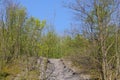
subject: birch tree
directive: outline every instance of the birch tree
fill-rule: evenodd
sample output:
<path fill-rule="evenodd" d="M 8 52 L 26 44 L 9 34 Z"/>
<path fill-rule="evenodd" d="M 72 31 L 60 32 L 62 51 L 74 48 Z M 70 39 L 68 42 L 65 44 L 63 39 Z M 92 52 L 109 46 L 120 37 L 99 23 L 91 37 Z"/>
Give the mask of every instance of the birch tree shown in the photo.
<path fill-rule="evenodd" d="M 98 69 L 100 73 L 100 76 L 101 80 L 108 80 L 113 79 L 113 72 L 115 75 L 115 71 L 111 68 L 111 65 L 114 58 L 115 61 L 115 52 L 113 55 L 110 51 L 113 46 L 114 46 L 115 42 L 115 38 L 113 39 L 111 43 L 108 44 L 110 37 L 113 38 L 110 36 L 115 36 L 115 27 L 114 23 L 112 23 L 114 15 L 117 15 L 113 12 L 116 12 L 118 8 L 119 2 L 119 0 L 90 0 L 92 1 L 86 0 L 75 0 L 75 2 L 71 3 L 69 3 L 68 8 L 72 9 L 75 14 L 75 19 L 76 17 L 77 21 L 81 21 L 79 22 L 85 24 L 80 26 L 84 28 L 83 30 L 83 34 L 85 31 L 86 35 L 85 37 L 89 39 L 92 44 L 92 46 L 90 46 L 94 48 L 94 50 L 92 52 L 93 55 L 94 51 L 96 56 L 93 56 L 94 60 L 100 63 Z M 118 59 L 117 63 L 119 61 Z M 112 34 L 110 33 L 113 32 Z M 112 74 L 112 78 L 111 76 Z M 116 43 L 117 45 L 117 42 Z M 116 53 L 117 55 L 117 52 Z"/>

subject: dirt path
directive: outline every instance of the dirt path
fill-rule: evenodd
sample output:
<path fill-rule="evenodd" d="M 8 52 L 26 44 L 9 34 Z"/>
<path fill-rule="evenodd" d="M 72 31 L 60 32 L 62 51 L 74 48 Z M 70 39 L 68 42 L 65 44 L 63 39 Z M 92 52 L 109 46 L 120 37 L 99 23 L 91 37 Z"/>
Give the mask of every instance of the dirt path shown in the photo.
<path fill-rule="evenodd" d="M 81 74 L 74 70 L 74 68 L 69 66 L 69 63 L 70 61 L 59 59 L 50 59 L 44 58 L 40 58 L 36 60 L 38 61 L 37 62 L 35 67 L 37 71 L 38 75 L 38 80 L 90 80 L 90 76 L 88 75 L 82 74 L 81 72 Z M 13 79 L 11 80 L 21 80 L 21 79 L 23 75 L 24 78 L 27 73 L 28 72 L 24 71 L 23 72 L 19 74 Z M 31 80 L 33 80 L 32 78 Z"/>
<path fill-rule="evenodd" d="M 45 79 L 50 80 L 89 80 L 87 79 L 86 79 L 80 76 L 81 75 L 77 73 L 72 70 L 66 66 L 62 60 L 60 59 L 50 59 L 49 58 L 46 72 L 46 76 L 47 78 Z"/>

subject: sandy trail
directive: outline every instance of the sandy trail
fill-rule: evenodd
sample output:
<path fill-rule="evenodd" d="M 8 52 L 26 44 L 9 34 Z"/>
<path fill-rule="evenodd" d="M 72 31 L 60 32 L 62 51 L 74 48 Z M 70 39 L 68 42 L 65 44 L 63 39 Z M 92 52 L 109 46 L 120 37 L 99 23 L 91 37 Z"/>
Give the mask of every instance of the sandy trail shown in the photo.
<path fill-rule="evenodd" d="M 61 59 L 49 59 L 48 62 L 48 64 L 46 72 L 47 78 L 48 76 L 47 80 L 88 80 L 86 79 L 81 78 L 79 74 L 75 73 L 74 71 L 67 67 Z"/>

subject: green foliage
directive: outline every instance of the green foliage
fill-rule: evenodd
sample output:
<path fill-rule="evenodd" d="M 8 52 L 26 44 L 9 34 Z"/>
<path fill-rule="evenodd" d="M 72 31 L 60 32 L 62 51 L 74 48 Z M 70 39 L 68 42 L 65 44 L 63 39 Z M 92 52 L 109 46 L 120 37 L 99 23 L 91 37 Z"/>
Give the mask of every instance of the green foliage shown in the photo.
<path fill-rule="evenodd" d="M 45 20 L 41 20 L 41 22 L 39 19 L 32 17 L 27 17 L 26 9 L 25 8 L 13 3 L 11 3 L 15 5 L 7 5 L 7 7 L 5 9 L 4 17 L 3 14 L 0 14 L 0 42 L 1 40 L 0 47 L 0 78 L 5 78 L 9 80 L 12 80 L 10 76 L 13 75 L 17 75 L 17 74 L 21 73 L 22 69 L 22 68 L 18 66 L 25 65 L 23 64 L 16 64 L 16 61 L 14 63 L 14 60 L 21 60 L 19 59 L 23 60 L 23 56 L 27 57 L 25 61 L 27 61 L 29 57 L 33 56 L 37 57 L 42 56 L 52 58 L 57 58 L 61 57 L 61 44 L 59 36 L 53 31 L 48 31 L 44 34 L 42 33 L 46 32 L 44 30 L 46 25 L 46 21 Z M 39 74 L 35 72 L 37 71 L 31 71 L 29 74 L 31 75 L 36 74 L 34 75 Z M 21 67 L 26 68 L 27 67 L 23 66 Z M 9 77 L 8 75 L 9 73 L 10 75 Z M 25 66 L 27 64 L 26 62 Z M 27 77 L 24 78 L 27 79 Z"/>
<path fill-rule="evenodd" d="M 40 50 L 39 51 L 39 55 L 50 58 L 58 58 L 62 56 L 61 49 L 61 44 L 60 39 L 56 34 L 54 31 L 49 31 L 44 35 L 43 35 L 41 40 L 41 44 L 39 44 Z"/>
<path fill-rule="evenodd" d="M 78 34 L 76 35 L 72 38 L 70 36 L 66 36 L 63 42 L 66 56 L 68 56 L 78 54 L 84 54 L 84 52 L 86 49 L 88 44 L 88 40 L 83 37 L 82 35 Z"/>
<path fill-rule="evenodd" d="M 5 12 L 3 17 L 3 14 L 0 14 L 0 46 L 0 71 L 1 77 L 8 77 L 5 75 L 9 73 L 12 74 L 18 74 L 20 70 L 19 67 L 16 67 L 16 69 L 18 70 L 14 71 L 13 67 L 8 67 L 8 66 L 12 65 L 8 63 L 10 63 L 17 59 L 22 57 L 25 56 L 29 57 L 30 56 L 38 56 L 39 51 L 39 47 L 36 45 L 40 44 L 41 34 L 43 29 L 46 24 L 46 22 L 45 20 L 41 21 L 33 17 L 27 17 L 26 9 L 14 3 L 11 3 L 15 5 L 7 5 L 7 8 L 5 5 Z M 14 67 L 14 69 L 16 65 L 17 66 L 15 63 Z M 12 72 L 14 73 L 11 73 Z"/>

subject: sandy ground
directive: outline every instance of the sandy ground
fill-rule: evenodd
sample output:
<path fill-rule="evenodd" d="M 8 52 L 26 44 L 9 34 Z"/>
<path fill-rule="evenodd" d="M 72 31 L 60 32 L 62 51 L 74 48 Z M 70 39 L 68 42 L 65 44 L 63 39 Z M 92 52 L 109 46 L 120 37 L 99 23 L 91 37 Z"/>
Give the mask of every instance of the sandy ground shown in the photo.
<path fill-rule="evenodd" d="M 46 75 L 47 78 L 45 79 L 50 80 L 89 80 L 85 78 L 80 76 L 81 75 L 75 72 L 64 64 L 64 62 L 60 59 L 49 59 L 48 62 L 47 66 Z"/>

